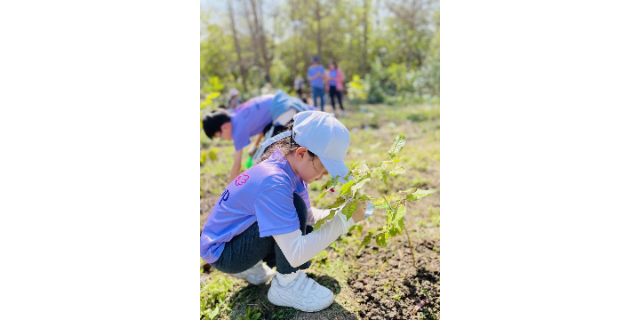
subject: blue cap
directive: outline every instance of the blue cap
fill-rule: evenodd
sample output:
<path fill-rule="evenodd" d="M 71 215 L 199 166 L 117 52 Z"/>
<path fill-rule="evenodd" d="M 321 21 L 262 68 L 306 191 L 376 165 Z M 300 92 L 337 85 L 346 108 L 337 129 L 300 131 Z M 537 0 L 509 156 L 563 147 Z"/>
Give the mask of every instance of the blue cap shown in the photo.
<path fill-rule="evenodd" d="M 345 178 L 349 171 L 344 161 L 348 149 L 350 144 L 350 135 L 347 128 L 335 118 L 333 114 L 329 114 L 321 111 L 307 111 L 298 113 L 294 116 L 293 139 L 301 146 L 306 148 L 318 156 L 324 166 L 332 177 L 340 176 L 343 183 L 346 182 Z"/>

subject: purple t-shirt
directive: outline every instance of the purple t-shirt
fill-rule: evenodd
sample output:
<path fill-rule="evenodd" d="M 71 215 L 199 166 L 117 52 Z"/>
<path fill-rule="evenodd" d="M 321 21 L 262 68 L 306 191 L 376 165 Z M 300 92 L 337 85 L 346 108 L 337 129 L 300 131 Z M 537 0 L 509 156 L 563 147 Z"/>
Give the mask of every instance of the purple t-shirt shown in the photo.
<path fill-rule="evenodd" d="M 236 151 L 240 150 L 250 144 L 250 137 L 261 133 L 266 126 L 272 122 L 272 119 L 269 112 L 270 106 L 275 95 L 264 95 L 250 100 L 237 107 L 231 115 L 232 131 L 232 137 Z"/>
<path fill-rule="evenodd" d="M 257 221 L 261 238 L 262 237 L 284 234 L 300 229 L 300 225 L 298 216 L 293 202 L 293 194 L 298 193 L 304 200 L 309 211 L 311 207 L 306 184 L 299 176 L 294 174 L 288 162 L 278 148 L 268 159 L 242 173 L 223 191 L 222 195 L 215 204 L 202 232 L 200 243 L 200 253 L 202 258 L 209 263 L 217 261 L 225 246 L 233 237 L 243 232 Z"/>
<path fill-rule="evenodd" d="M 336 78 L 337 76 L 337 69 L 331 69 L 333 70 L 329 70 L 329 74 L 330 78 Z M 337 85 L 337 81 L 335 80 L 330 80 L 329 83 L 330 86 L 335 86 Z"/>
<path fill-rule="evenodd" d="M 323 75 L 325 74 L 325 70 L 323 66 L 319 64 L 316 68 L 314 65 L 310 66 L 308 70 L 307 77 L 309 78 L 316 75 L 316 74 L 320 73 Z M 324 77 L 320 77 L 312 80 L 310 80 L 310 83 L 311 87 L 322 88 L 324 87 L 324 83 L 323 81 Z"/>

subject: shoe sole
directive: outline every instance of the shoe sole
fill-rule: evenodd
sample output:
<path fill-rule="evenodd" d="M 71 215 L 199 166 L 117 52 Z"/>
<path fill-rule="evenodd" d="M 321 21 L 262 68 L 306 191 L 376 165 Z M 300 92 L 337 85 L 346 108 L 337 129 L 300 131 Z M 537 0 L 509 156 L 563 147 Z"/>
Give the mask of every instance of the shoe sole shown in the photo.
<path fill-rule="evenodd" d="M 295 305 L 282 301 L 279 295 L 272 293 L 275 291 L 269 290 L 268 293 L 268 300 L 273 304 L 279 306 L 285 307 L 289 307 L 305 312 L 317 312 L 325 309 L 331 306 L 333 303 L 335 299 L 335 294 L 328 305 L 316 309 L 312 309 L 310 310 L 307 308 L 305 309 Z"/>

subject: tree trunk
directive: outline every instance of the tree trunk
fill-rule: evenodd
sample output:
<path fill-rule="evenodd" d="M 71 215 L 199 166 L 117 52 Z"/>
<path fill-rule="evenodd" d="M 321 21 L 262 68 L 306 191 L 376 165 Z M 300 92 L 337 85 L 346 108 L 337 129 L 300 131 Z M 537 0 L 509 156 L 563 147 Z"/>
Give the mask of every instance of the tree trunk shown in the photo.
<path fill-rule="evenodd" d="M 242 80 L 243 87 L 245 92 L 248 92 L 248 90 L 246 82 L 247 74 L 243 61 L 242 57 L 241 50 L 238 39 L 235 24 L 234 13 L 233 11 L 232 0 L 228 0 L 228 6 L 231 23 L 232 30 L 234 39 L 234 44 L 236 51 L 237 56 Z"/>
<path fill-rule="evenodd" d="M 364 34 L 363 32 L 364 39 L 364 43 L 362 55 L 362 75 L 366 74 L 367 70 L 367 24 L 368 4 L 368 0 L 363 0 L 364 4 L 364 12 L 363 16 Z"/>
<path fill-rule="evenodd" d="M 269 84 L 271 81 L 270 73 L 271 63 L 270 58 L 268 54 L 265 34 L 264 27 L 262 23 L 262 19 L 258 19 L 258 10 L 260 9 L 256 4 L 256 0 L 250 0 L 251 8 L 253 19 L 253 23 L 256 34 L 255 39 L 257 40 L 259 49 L 262 57 L 265 74 L 265 79 Z"/>
<path fill-rule="evenodd" d="M 317 25 L 316 42 L 317 40 L 317 53 L 318 57 L 321 57 L 322 51 L 322 40 L 321 23 L 322 17 L 321 15 L 320 0 L 316 0 L 316 5 L 315 14 Z"/>

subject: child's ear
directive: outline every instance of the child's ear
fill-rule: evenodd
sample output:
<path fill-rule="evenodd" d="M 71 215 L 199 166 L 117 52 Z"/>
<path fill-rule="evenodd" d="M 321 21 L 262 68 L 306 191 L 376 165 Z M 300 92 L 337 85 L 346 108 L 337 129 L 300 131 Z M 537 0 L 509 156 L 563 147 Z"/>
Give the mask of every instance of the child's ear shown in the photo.
<path fill-rule="evenodd" d="M 308 150 L 304 147 L 301 147 L 296 150 L 296 157 L 300 160 L 304 159 L 305 152 Z"/>

